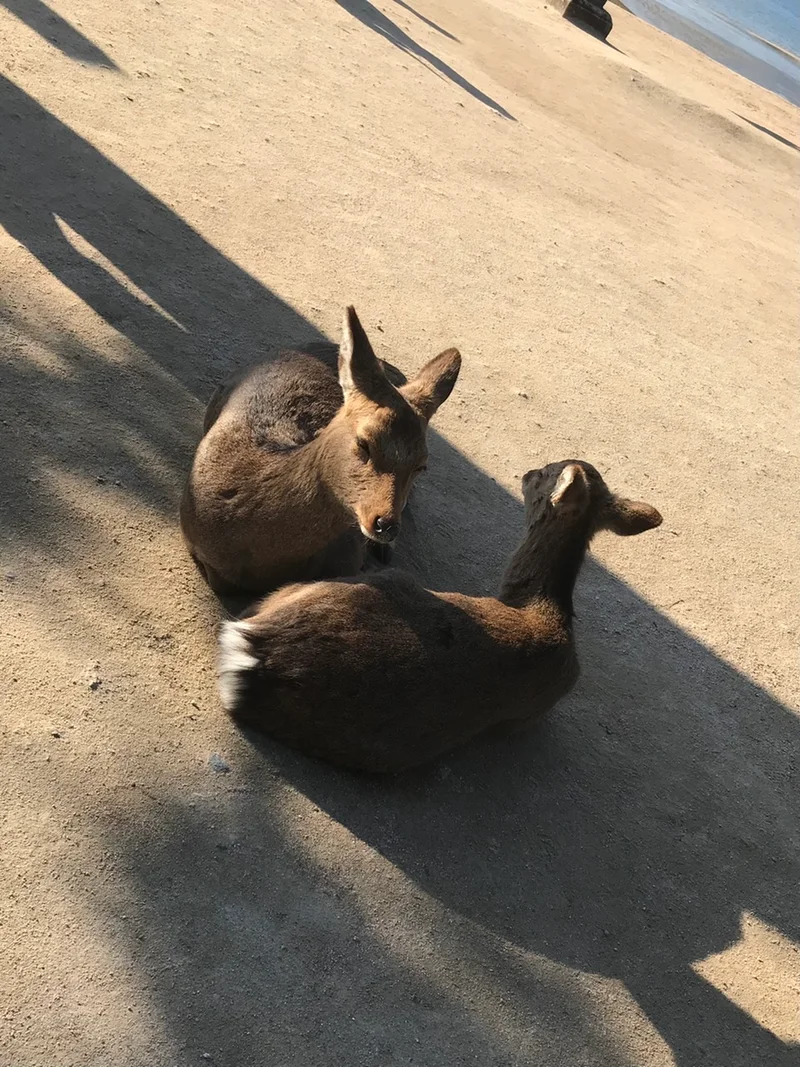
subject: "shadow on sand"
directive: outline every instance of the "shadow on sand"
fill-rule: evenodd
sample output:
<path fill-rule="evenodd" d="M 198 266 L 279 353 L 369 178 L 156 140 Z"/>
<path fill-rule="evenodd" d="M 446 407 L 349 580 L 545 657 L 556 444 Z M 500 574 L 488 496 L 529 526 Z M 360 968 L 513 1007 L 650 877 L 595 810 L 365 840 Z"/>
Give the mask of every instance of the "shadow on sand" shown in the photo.
<path fill-rule="evenodd" d="M 748 123 L 752 127 L 758 130 L 782 144 L 796 151 L 800 151 L 800 146 L 769 128 L 762 125 L 736 112 L 737 117 Z"/>
<path fill-rule="evenodd" d="M 374 31 L 408 55 L 416 59 L 440 75 L 448 79 L 471 96 L 504 118 L 515 121 L 513 116 L 506 109 L 459 74 L 450 66 L 431 52 L 420 45 L 385 14 L 367 0 L 336 0 L 337 3 L 361 23 Z M 435 24 L 424 18 L 403 2 L 401 6 L 407 9 L 438 32 L 454 40 L 452 36 Z"/>
<path fill-rule="evenodd" d="M 458 43 L 458 38 L 418 11 L 403 0 L 393 0 L 396 4 L 413 15 L 427 26 L 440 34 L 450 40 Z"/>
<path fill-rule="evenodd" d="M 68 57 L 77 61 L 107 68 L 115 71 L 119 70 L 117 64 L 95 44 L 83 35 L 80 31 L 41 0 L 0 0 L 2 6 Z"/>
<path fill-rule="evenodd" d="M 110 813 L 104 831 L 130 883 L 139 921 L 118 927 L 132 964 L 163 976 L 151 986 L 154 1004 L 177 1043 L 197 1054 L 211 1046 L 216 1063 L 262 1064 L 270 1041 L 285 1064 L 440 1063 L 532 1063 L 522 1044 L 504 1047 L 495 1021 L 473 1006 L 469 975 L 506 1000 L 519 1034 L 550 1035 L 554 1061 L 634 1065 L 589 1011 L 560 985 L 550 962 L 620 979 L 671 1048 L 679 1067 L 797 1064 L 797 1054 L 695 973 L 691 964 L 736 942 L 745 909 L 798 942 L 800 933 L 796 767 L 800 728 L 794 714 L 687 634 L 601 566 L 589 564 L 579 584 L 577 607 L 583 676 L 574 694 L 526 739 L 473 745 L 434 768 L 398 780 L 359 779 L 308 761 L 262 740 L 252 742 L 211 817 L 192 802 L 154 800 L 154 818 L 138 831 L 124 809 Z M 288 343 L 314 335 L 309 323 L 215 249 L 155 197 L 7 80 L 0 94 L 0 140 L 4 146 L 0 222 L 58 279 L 149 356 L 151 372 L 88 354 L 66 336 L 59 343 L 74 376 L 52 380 L 20 358 L 10 364 L 18 388 L 4 389 L 2 493 L 6 532 L 17 539 L 44 538 L 56 553 L 75 535 L 40 483 L 21 497 L 18 486 L 44 466 L 93 479 L 99 468 L 126 467 L 125 492 L 169 514 L 176 504 L 169 488 L 188 462 L 199 425 L 175 407 L 181 389 L 203 399 L 228 368 L 261 355 L 265 338 Z M 521 526 L 520 503 L 435 434 L 430 478 L 421 483 L 401 560 L 435 586 L 483 593 L 493 584 Z M 382 857 L 442 921 L 419 932 L 416 912 L 385 919 L 410 933 L 406 949 L 392 948 L 365 922 L 365 909 L 382 907 L 379 883 L 374 903 L 359 898 L 345 864 L 335 876 L 315 864 L 298 825 L 285 817 L 285 794 L 298 790 Z M 92 244 L 145 294 L 137 299 L 67 240 L 57 218 Z M 75 430 L 74 407 L 88 390 L 102 429 L 88 442 Z M 436 966 L 465 991 L 457 1003 L 434 982 Z M 27 455 L 14 445 L 21 423 L 36 423 Z M 124 452 L 130 435 L 146 436 L 147 454 Z M 347 4 L 364 21 L 372 5 Z"/>

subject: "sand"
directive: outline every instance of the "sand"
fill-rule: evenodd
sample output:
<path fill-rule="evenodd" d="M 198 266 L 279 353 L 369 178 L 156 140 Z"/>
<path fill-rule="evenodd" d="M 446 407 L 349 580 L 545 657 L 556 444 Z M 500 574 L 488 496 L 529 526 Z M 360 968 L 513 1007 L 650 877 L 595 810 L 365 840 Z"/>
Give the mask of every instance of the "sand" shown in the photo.
<path fill-rule="evenodd" d="M 0 891 L 0 1063 L 5 1067 L 359 1067 L 365 1065 L 593 1067 L 748 1067 L 798 1062 L 800 975 L 797 599 L 797 110 L 615 7 L 608 46 L 527 0 L 244 3 L 60 0 L 57 17 L 43 4 L 7 0 L 0 16 L 4 79 L 0 97 L 0 267 L 3 755 Z M 429 470 L 398 557 L 433 587 L 490 592 L 520 529 L 519 476 L 534 465 L 573 456 L 594 462 L 616 490 L 653 502 L 666 516 L 662 529 L 638 539 L 599 538 L 579 584 L 577 630 L 584 674 L 573 694 L 524 739 L 476 745 L 406 779 L 376 782 L 339 773 L 236 731 L 214 693 L 213 647 L 218 608 L 182 551 L 175 510 L 208 395 L 226 372 L 294 340 L 335 335 L 344 303 L 354 302 L 381 353 L 409 371 L 449 344 L 462 348 L 463 377 L 437 419 Z"/>

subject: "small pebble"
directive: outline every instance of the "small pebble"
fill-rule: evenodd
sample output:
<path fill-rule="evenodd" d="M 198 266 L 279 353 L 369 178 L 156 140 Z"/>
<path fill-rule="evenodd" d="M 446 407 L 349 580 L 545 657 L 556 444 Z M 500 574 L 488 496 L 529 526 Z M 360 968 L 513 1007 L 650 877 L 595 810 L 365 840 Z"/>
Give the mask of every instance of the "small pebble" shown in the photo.
<path fill-rule="evenodd" d="M 226 774 L 230 772 L 231 768 L 223 758 L 218 753 L 212 753 L 208 760 L 208 764 L 215 773 Z"/>

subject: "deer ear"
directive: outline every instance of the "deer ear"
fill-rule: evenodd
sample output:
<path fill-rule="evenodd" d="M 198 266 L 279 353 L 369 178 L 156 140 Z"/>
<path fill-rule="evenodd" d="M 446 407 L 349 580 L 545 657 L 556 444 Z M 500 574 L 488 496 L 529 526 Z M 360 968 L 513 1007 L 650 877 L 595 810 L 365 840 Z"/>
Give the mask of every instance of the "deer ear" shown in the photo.
<path fill-rule="evenodd" d="M 657 527 L 662 523 L 662 516 L 658 511 L 647 503 L 634 501 L 617 496 L 612 495 L 604 511 L 601 522 L 602 527 L 622 536 L 629 536 L 636 535 Z"/>
<path fill-rule="evenodd" d="M 452 348 L 441 353 L 426 364 L 413 380 L 399 390 L 414 410 L 425 420 L 429 421 L 441 405 L 450 395 L 458 377 L 461 365 L 461 357 L 458 349 Z"/>
<path fill-rule="evenodd" d="M 339 347 L 338 366 L 339 383 L 346 399 L 354 393 L 360 393 L 377 402 L 381 402 L 390 386 L 377 359 L 367 336 L 359 320 L 354 307 L 348 306 L 344 313 L 341 342 Z"/>
<path fill-rule="evenodd" d="M 578 463 L 570 463 L 565 466 L 560 473 L 550 497 L 550 504 L 557 509 L 561 509 L 565 506 L 577 507 L 588 503 L 589 489 L 585 473 Z"/>

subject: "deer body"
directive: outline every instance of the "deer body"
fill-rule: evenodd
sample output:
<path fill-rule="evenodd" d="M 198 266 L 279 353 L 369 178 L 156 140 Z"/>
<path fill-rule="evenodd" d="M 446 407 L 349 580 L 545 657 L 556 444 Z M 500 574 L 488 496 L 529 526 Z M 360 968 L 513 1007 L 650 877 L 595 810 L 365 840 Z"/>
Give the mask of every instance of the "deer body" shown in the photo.
<path fill-rule="evenodd" d="M 222 696 L 237 718 L 313 755 L 338 764 L 373 771 L 398 771 L 432 758 L 473 736 L 510 719 L 522 722 L 542 714 L 573 686 L 578 671 L 571 631 L 546 603 L 525 613 L 492 600 L 429 592 L 399 571 L 372 575 L 365 581 L 318 583 L 282 589 L 254 618 L 228 627 L 222 640 L 223 663 L 252 656 L 254 673 L 245 672 L 233 680 L 222 675 Z M 368 633 L 370 650 L 365 654 L 363 636 Z"/>
<path fill-rule="evenodd" d="M 611 528 L 621 533 L 638 533 L 662 521 L 654 509 L 612 496 L 597 472 L 586 463 L 555 464 L 526 476 L 527 535 L 511 560 L 498 599 L 429 592 L 401 572 L 389 571 L 363 579 L 289 586 L 266 599 L 251 619 L 223 624 L 220 636 L 220 690 L 224 706 L 237 718 L 315 756 L 353 768 L 375 771 L 399 771 L 433 758 L 497 725 L 520 727 L 548 710 L 572 688 L 579 674 L 572 625 L 572 591 L 589 542 L 596 529 Z"/>
<path fill-rule="evenodd" d="M 411 484 L 426 460 L 425 433 L 428 419 L 453 388 L 461 361 L 457 351 L 449 350 L 429 363 L 414 381 L 397 386 L 403 376 L 376 358 L 352 308 L 347 310 L 342 347 L 322 343 L 282 354 L 274 363 L 259 366 L 233 380 L 212 398 L 181 506 L 181 525 L 188 547 L 216 592 L 254 591 L 263 593 L 286 582 L 355 574 L 362 563 L 366 538 L 385 544 L 395 536 Z"/>
<path fill-rule="evenodd" d="M 269 590 L 292 580 L 307 580 L 356 572 L 360 564 L 364 539 L 356 526 L 352 511 L 342 503 L 333 489 L 329 468 L 336 474 L 336 418 L 343 398 L 335 374 L 316 358 L 299 353 L 286 353 L 272 367 L 258 368 L 236 386 L 199 444 L 182 506 L 181 516 L 184 533 L 197 559 L 205 567 L 211 586 L 222 592 L 232 589 Z M 255 404 L 264 397 L 265 387 L 295 384 L 299 372 L 304 372 L 302 385 L 317 387 L 313 398 L 306 393 L 305 422 L 301 425 L 287 414 L 282 423 L 271 420 L 272 439 L 260 431 Z"/>

